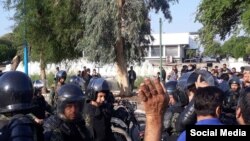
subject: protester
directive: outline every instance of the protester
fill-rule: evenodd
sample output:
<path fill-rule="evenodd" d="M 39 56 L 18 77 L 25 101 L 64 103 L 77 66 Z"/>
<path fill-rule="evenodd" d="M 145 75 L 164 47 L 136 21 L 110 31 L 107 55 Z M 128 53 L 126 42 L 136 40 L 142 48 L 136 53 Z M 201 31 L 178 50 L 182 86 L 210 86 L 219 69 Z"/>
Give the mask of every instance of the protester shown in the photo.
<path fill-rule="evenodd" d="M 197 121 L 195 125 L 222 125 L 222 124 L 219 119 L 221 112 L 222 105 L 223 99 L 223 95 L 224 97 L 223 91 L 218 88 L 214 86 L 209 86 L 201 88 L 203 87 L 198 88 L 196 95 L 194 97 L 194 107 L 196 115 Z M 186 131 L 185 131 L 181 133 L 182 134 L 178 137 L 177 141 L 185 141 L 186 139 Z"/>
<path fill-rule="evenodd" d="M 139 93 L 139 96 L 144 106 L 146 117 L 146 127 L 145 132 L 144 141 L 160 141 L 161 139 L 161 135 L 163 122 L 163 118 L 164 112 L 169 101 L 169 99 L 168 95 L 165 94 L 163 86 L 157 78 L 153 80 L 153 82 L 149 79 L 148 78 L 144 80 L 144 83 L 141 83 L 140 86 L 138 93 Z"/>
<path fill-rule="evenodd" d="M 240 98 L 239 98 L 236 110 L 236 119 L 238 123 L 238 124 L 243 125 L 250 125 L 250 88 L 247 88 L 240 96 Z"/>

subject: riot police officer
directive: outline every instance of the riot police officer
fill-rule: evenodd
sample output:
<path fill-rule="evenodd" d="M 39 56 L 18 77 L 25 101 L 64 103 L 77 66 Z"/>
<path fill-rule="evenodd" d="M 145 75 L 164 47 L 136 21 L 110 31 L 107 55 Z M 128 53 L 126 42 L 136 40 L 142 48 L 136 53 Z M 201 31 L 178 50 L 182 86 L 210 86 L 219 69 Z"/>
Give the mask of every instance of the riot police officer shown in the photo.
<path fill-rule="evenodd" d="M 44 128 L 44 133 L 45 141 L 87 141 L 91 140 L 89 136 L 90 135 L 85 125 L 85 123 L 82 117 L 83 104 L 84 104 L 85 97 L 81 89 L 77 85 L 71 84 L 65 84 L 60 88 L 58 92 L 58 96 L 56 114 L 51 116 L 45 121 L 43 126 Z"/>
<path fill-rule="evenodd" d="M 177 81 L 170 81 L 165 84 L 165 88 L 170 99 L 169 103 L 169 107 L 165 113 L 164 116 L 164 131 L 163 135 L 166 135 L 163 137 L 167 139 L 165 140 L 175 141 L 179 135 L 181 133 L 177 131 L 176 127 L 176 123 L 178 118 L 180 114 L 184 109 L 184 105 L 185 107 L 188 103 L 188 96 L 183 92 L 178 89 L 177 88 Z"/>
<path fill-rule="evenodd" d="M 86 124 L 92 135 L 95 141 L 114 141 L 114 137 L 111 130 L 111 119 L 113 107 L 112 106 L 112 94 L 110 91 L 107 81 L 102 78 L 92 78 L 89 83 L 87 88 L 87 92 L 86 93 L 88 98 L 84 108 L 84 116 L 86 123 Z"/>
<path fill-rule="evenodd" d="M 176 127 L 179 132 L 181 132 L 185 129 L 187 125 L 191 125 L 195 124 L 196 120 L 196 115 L 194 109 L 194 102 L 193 98 L 197 91 L 197 88 L 195 88 L 199 85 L 201 85 L 201 86 L 205 84 L 208 86 L 215 86 L 217 85 L 216 81 L 212 75 L 208 71 L 204 70 L 197 70 L 195 71 L 186 73 L 182 75 L 178 81 L 178 86 L 185 94 L 186 92 L 189 98 L 189 102 L 187 106 L 186 106 L 184 110 L 180 115 L 177 122 Z"/>
<path fill-rule="evenodd" d="M 35 124 L 33 118 L 28 114 L 32 112 L 33 107 L 31 102 L 33 94 L 33 87 L 31 79 L 25 74 L 23 72 L 15 71 L 8 71 L 10 72 L 5 72 L 0 78 L 0 114 L 2 114 L 4 118 L 4 119 L 0 120 L 0 130 L 3 129 L 1 132 L 0 136 L 0 140 L 2 141 L 6 140 L 11 141 L 32 141 L 37 140 L 36 137 L 37 137 Z"/>
<path fill-rule="evenodd" d="M 47 114 L 52 114 L 52 108 L 46 101 L 43 95 L 42 94 L 42 88 L 44 87 L 44 83 L 40 80 L 36 80 L 33 85 L 35 90 L 33 95 L 32 102 L 34 109 L 31 115 L 37 124 L 36 124 L 39 141 L 44 141 L 43 136 L 43 129 L 42 125 L 44 121 L 44 119 L 49 115 Z"/>
<path fill-rule="evenodd" d="M 230 90 L 228 90 L 225 94 L 222 107 L 222 113 L 220 118 L 221 120 L 224 124 L 228 124 L 232 125 L 237 124 L 235 112 L 236 110 L 238 99 L 240 95 L 240 81 L 237 77 L 233 77 L 235 78 L 230 79 L 228 83 L 229 83 Z"/>
<path fill-rule="evenodd" d="M 86 82 L 85 81 L 82 77 L 74 75 L 70 77 L 69 82 L 70 83 L 75 84 L 80 87 L 83 91 L 85 93 L 86 88 L 85 85 Z"/>
<path fill-rule="evenodd" d="M 185 108 L 181 113 L 176 123 L 176 128 L 177 132 L 181 132 L 186 129 L 184 128 L 188 125 L 191 125 L 195 123 L 196 121 L 196 116 L 194 110 L 194 103 L 193 98 L 197 90 L 195 86 L 195 82 L 197 81 L 198 75 L 196 72 L 192 71 L 190 72 L 184 73 L 179 79 L 177 85 L 178 89 L 183 93 L 185 93 L 188 97 L 189 100 L 188 104 Z"/>
<path fill-rule="evenodd" d="M 55 89 L 51 94 L 51 98 L 52 102 L 51 102 L 54 108 L 55 109 L 56 109 L 56 105 L 58 97 L 58 91 L 63 84 L 64 86 L 67 76 L 67 75 L 66 71 L 62 70 L 61 70 L 57 72 L 56 75 L 56 85 Z"/>

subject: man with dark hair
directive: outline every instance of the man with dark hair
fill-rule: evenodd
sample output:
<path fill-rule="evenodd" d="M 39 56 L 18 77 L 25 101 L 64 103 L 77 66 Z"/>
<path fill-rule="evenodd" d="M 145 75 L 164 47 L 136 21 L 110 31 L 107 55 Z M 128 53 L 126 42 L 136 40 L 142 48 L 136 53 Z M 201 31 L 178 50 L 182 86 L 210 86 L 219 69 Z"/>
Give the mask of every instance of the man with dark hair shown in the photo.
<path fill-rule="evenodd" d="M 243 73 L 244 73 L 245 67 L 241 66 L 243 67 L 240 67 L 240 72 Z"/>
<path fill-rule="evenodd" d="M 194 97 L 194 107 L 196 114 L 197 120 L 196 125 L 221 125 L 223 124 L 219 121 L 219 117 L 221 113 L 221 109 L 223 100 L 223 91 L 222 91 L 218 88 L 214 86 L 209 86 L 202 88 L 198 88 L 196 95 Z M 186 131 L 185 131 L 178 137 L 178 141 L 185 141 L 186 139 Z"/>
<path fill-rule="evenodd" d="M 162 77 L 161 75 L 162 79 L 161 82 L 162 80 L 165 84 L 166 78 L 166 72 L 164 68 L 162 67 L 161 66 L 161 71 Z"/>
<path fill-rule="evenodd" d="M 219 82 L 219 88 L 224 92 L 228 91 L 230 88 L 228 83 L 229 79 L 229 77 L 228 73 L 222 73 L 220 77 L 222 80 L 220 84 Z"/>
<path fill-rule="evenodd" d="M 238 123 L 238 124 L 243 125 L 250 125 L 250 88 L 247 88 L 241 95 L 239 99 L 236 111 L 236 119 Z"/>
<path fill-rule="evenodd" d="M 231 71 L 229 68 L 228 69 L 226 64 L 223 64 L 222 71 L 222 73 L 230 73 Z"/>
<path fill-rule="evenodd" d="M 128 72 L 128 76 L 129 84 L 131 92 L 133 92 L 134 87 L 134 83 L 136 79 L 136 73 L 133 69 L 133 66 L 131 66 L 129 71 Z"/>

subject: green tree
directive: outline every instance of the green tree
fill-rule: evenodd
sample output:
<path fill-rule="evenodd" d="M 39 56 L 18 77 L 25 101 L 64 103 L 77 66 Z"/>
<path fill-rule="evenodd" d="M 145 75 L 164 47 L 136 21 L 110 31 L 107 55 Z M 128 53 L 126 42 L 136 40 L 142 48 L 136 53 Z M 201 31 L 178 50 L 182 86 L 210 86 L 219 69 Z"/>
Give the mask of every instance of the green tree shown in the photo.
<path fill-rule="evenodd" d="M 148 16 L 149 10 L 155 9 L 157 12 L 162 11 L 166 19 L 172 20 L 169 9 L 169 2 L 176 2 L 176 0 L 132 0 L 128 1 L 122 0 L 113 0 L 109 1 L 103 0 L 82 0 L 81 12 L 80 14 L 81 20 L 84 26 L 84 30 L 83 37 L 80 41 L 77 48 L 82 51 L 84 51 L 84 53 L 89 60 L 103 64 L 114 63 L 116 67 L 117 71 L 117 79 L 121 89 L 120 90 L 121 94 L 128 94 L 127 65 L 130 63 L 138 62 L 140 63 L 145 55 L 145 47 L 149 42 L 150 36 L 150 24 Z"/>
<path fill-rule="evenodd" d="M 233 33 L 233 34 L 237 34 L 242 30 L 246 33 L 250 33 L 250 21 L 249 23 L 250 15 L 250 4 L 249 0 L 202 0 L 198 8 L 196 17 L 196 21 L 200 22 L 203 26 L 200 31 L 201 35 L 201 39 L 203 43 L 207 46 L 211 45 L 211 44 L 216 37 L 221 37 L 219 38 L 223 40 Z"/>
<path fill-rule="evenodd" d="M 191 58 L 196 56 L 196 50 L 192 49 L 188 49 L 186 53 L 187 54 L 187 58 Z"/>
<path fill-rule="evenodd" d="M 13 60 L 11 59 L 16 55 L 17 49 L 15 46 L 15 43 L 13 41 L 13 34 L 9 33 L 7 34 L 3 35 L 5 36 L 0 37 L 0 62 L 9 60 Z"/>
<path fill-rule="evenodd" d="M 248 54 L 244 57 L 248 57 L 250 53 L 250 45 L 249 43 L 246 47 L 246 54 Z"/>
<path fill-rule="evenodd" d="M 237 58 L 244 57 L 248 55 L 247 50 L 247 48 L 250 43 L 250 38 L 248 37 L 241 36 L 239 37 L 233 37 L 231 38 L 222 45 L 222 49 L 223 53 L 231 56 L 235 58 Z"/>
<path fill-rule="evenodd" d="M 49 0 L 36 1 L 32 0 L 18 0 L 20 1 L 12 0 L 6 0 L 6 8 L 14 8 L 16 12 L 14 18 L 17 26 L 15 28 L 14 33 L 19 39 L 23 40 L 27 40 L 30 48 L 31 59 L 33 60 L 40 61 L 40 75 L 42 80 L 46 80 L 46 71 L 45 73 L 46 64 L 50 62 L 54 62 L 56 63 L 66 59 L 72 59 L 81 56 L 81 52 L 75 50 L 74 47 L 76 46 L 80 33 L 81 24 L 78 18 L 78 14 L 80 10 L 80 1 L 78 0 L 77 1 Z"/>
<path fill-rule="evenodd" d="M 202 53 L 206 56 L 213 56 L 222 55 L 222 53 L 221 44 L 218 42 L 214 41 L 211 45 L 204 48 L 204 53 Z"/>

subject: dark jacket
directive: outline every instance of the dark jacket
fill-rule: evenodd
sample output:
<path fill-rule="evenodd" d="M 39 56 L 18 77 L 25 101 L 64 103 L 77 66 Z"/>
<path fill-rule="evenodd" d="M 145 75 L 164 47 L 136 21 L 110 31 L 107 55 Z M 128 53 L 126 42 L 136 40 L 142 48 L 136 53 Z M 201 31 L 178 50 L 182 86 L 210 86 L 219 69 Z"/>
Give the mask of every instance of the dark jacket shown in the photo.
<path fill-rule="evenodd" d="M 238 92 L 234 92 L 230 90 L 225 93 L 222 107 L 222 112 L 220 116 L 220 121 L 221 119 L 222 123 L 229 125 L 233 125 L 237 124 L 235 112 L 236 110 L 238 99 L 240 95 L 240 93 Z"/>
<path fill-rule="evenodd" d="M 177 131 L 176 127 L 176 123 L 180 115 L 180 114 L 184 109 L 185 108 L 180 105 L 176 104 L 168 108 L 164 115 L 164 132 L 166 132 L 168 136 L 169 137 L 167 137 L 169 141 L 176 141 L 181 132 Z"/>
<path fill-rule="evenodd" d="M 10 141 L 37 141 L 37 135 L 35 123 L 32 118 L 29 115 L 17 114 L 10 118 L 8 117 L 1 117 L 0 122 L 0 132 L 1 132 L 0 136 L 0 140 Z"/>
<path fill-rule="evenodd" d="M 89 103 L 86 103 L 84 109 L 84 117 L 86 124 L 87 127 L 91 133 L 91 134 L 94 139 L 94 141 L 114 141 L 114 137 L 111 128 L 111 115 L 109 112 L 109 108 L 108 110 L 106 106 L 96 107 L 94 106 Z"/>
<path fill-rule="evenodd" d="M 59 118 L 58 116 L 54 115 L 52 116 L 50 116 L 45 122 L 43 126 L 44 128 L 44 135 L 45 141 L 91 141 L 90 134 L 86 128 L 84 120 L 71 121 L 65 121 Z"/>
<path fill-rule="evenodd" d="M 45 98 L 41 95 L 37 96 L 34 96 L 32 100 L 32 103 L 35 107 L 33 111 L 33 113 L 37 118 L 41 119 L 45 119 L 46 117 L 46 111 L 51 114 L 52 114 L 52 107 L 46 102 Z"/>
<path fill-rule="evenodd" d="M 186 107 L 182 113 L 181 111 L 181 113 L 176 124 L 176 128 L 178 132 L 181 132 L 185 130 L 187 125 L 193 125 L 195 124 L 197 119 L 196 120 L 196 115 L 194 107 L 194 99 L 192 99 Z"/>
<path fill-rule="evenodd" d="M 130 70 L 129 69 L 128 74 L 129 81 L 133 81 L 136 80 L 136 72 L 134 70 Z"/>

